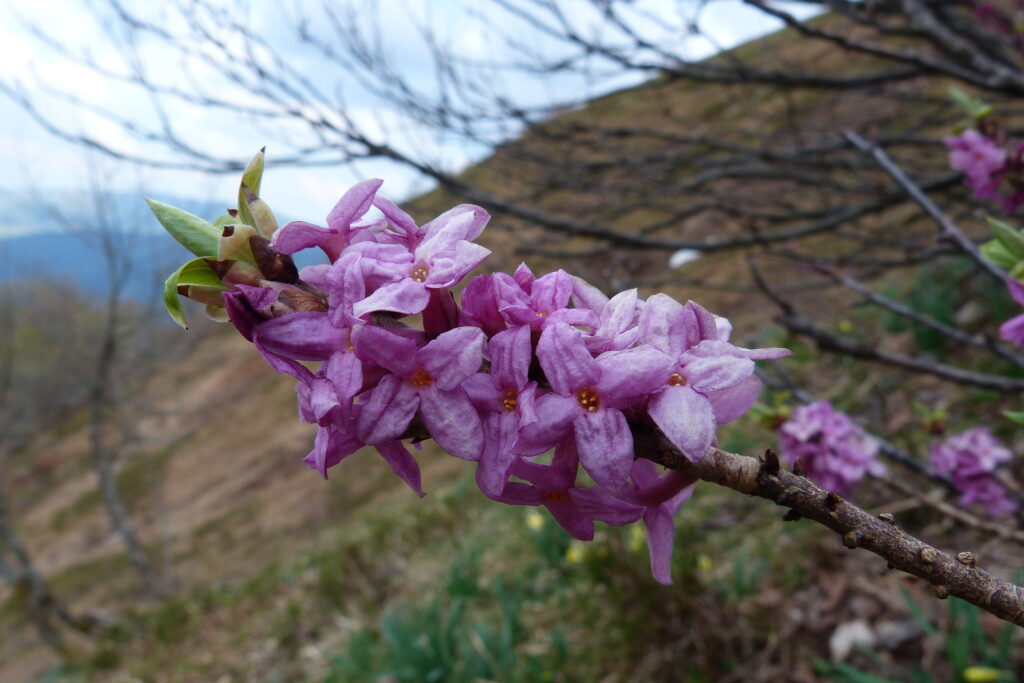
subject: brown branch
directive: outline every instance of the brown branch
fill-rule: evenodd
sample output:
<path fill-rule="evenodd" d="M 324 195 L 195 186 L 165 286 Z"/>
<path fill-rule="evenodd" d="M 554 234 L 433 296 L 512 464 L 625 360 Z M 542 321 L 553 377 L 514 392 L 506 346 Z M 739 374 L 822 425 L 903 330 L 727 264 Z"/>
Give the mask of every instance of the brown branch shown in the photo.
<path fill-rule="evenodd" d="M 935 596 L 942 599 L 952 596 L 958 597 L 1018 626 L 1024 626 L 1024 589 L 977 568 L 973 553 L 964 551 L 951 556 L 899 529 L 891 515 L 874 516 L 834 493 L 826 491 L 805 477 L 782 469 L 777 456 L 769 450 L 761 460 L 712 448 L 700 463 L 691 463 L 658 430 L 641 425 L 632 424 L 636 454 L 660 464 L 742 493 L 767 499 L 791 510 L 786 519 L 808 518 L 836 532 L 849 549 L 863 548 L 884 558 L 890 566 L 928 581 Z"/>
<path fill-rule="evenodd" d="M 978 247 L 925 193 L 920 186 L 911 179 L 904 170 L 897 165 L 882 148 L 849 130 L 845 130 L 842 135 L 861 151 L 872 156 L 875 160 L 932 219 L 940 228 L 942 237 L 951 241 L 966 254 L 984 271 L 1004 284 L 1008 281 L 1008 274 L 983 256 Z"/>

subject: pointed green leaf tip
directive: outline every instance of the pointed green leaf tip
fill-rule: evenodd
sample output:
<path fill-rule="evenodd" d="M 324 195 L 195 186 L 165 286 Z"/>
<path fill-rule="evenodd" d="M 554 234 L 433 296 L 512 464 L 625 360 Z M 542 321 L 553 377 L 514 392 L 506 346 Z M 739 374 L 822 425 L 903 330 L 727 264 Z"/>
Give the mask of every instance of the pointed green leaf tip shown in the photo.
<path fill-rule="evenodd" d="M 980 250 L 985 257 L 990 261 L 1003 268 L 1008 270 L 1014 268 L 1017 263 L 1017 259 L 997 240 L 992 240 L 981 245 Z"/>
<path fill-rule="evenodd" d="M 1024 411 L 1003 411 L 1004 417 L 1019 425 L 1024 426 Z"/>
<path fill-rule="evenodd" d="M 989 217 L 988 224 L 993 231 L 997 239 L 1012 255 L 1018 259 L 1024 259 L 1024 239 L 1018 231 L 1005 223 L 996 219 Z"/>
<path fill-rule="evenodd" d="M 185 320 L 177 288 L 182 285 L 194 285 L 221 288 L 226 287 L 204 258 L 197 258 L 185 263 L 165 280 L 163 295 L 164 305 L 171 317 L 181 326 L 187 330 L 188 326 Z"/>
<path fill-rule="evenodd" d="M 948 92 L 950 97 L 966 114 L 969 117 L 976 120 L 992 115 L 993 111 L 992 105 L 985 101 L 977 97 L 971 95 L 955 87 L 951 87 Z"/>
<path fill-rule="evenodd" d="M 261 181 L 264 168 L 265 154 L 265 148 L 262 148 L 251 160 L 243 173 L 239 188 L 238 201 L 238 207 L 239 217 L 243 223 L 257 227 L 249 208 L 245 190 L 247 189 L 255 196 L 259 196 Z"/>
<path fill-rule="evenodd" d="M 222 231 L 207 221 L 183 210 L 152 199 L 146 199 L 148 205 L 154 215 L 161 224 L 175 239 L 196 256 L 216 258 L 218 254 L 220 237 Z"/>

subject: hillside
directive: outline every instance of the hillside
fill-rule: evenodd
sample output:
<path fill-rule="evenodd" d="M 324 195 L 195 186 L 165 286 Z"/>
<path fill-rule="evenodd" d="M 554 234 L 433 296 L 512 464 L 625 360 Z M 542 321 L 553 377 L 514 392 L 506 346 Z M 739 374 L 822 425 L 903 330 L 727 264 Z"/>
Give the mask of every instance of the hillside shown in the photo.
<path fill-rule="evenodd" d="M 702 484 L 679 517 L 673 587 L 658 586 L 649 576 L 644 539 L 631 531 L 603 526 L 593 545 L 574 543 L 534 511 L 490 504 L 474 488 L 471 469 L 426 444 L 418 458 L 424 470 L 424 501 L 407 491 L 372 450 L 351 456 L 324 481 L 302 464 L 315 430 L 298 422 L 290 379 L 276 375 L 233 329 L 200 325 L 181 336 L 189 354 L 159 368 L 127 416 L 139 437 L 119 461 L 119 484 L 144 540 L 180 585 L 176 597 L 158 601 L 144 595 L 98 500 L 81 423 L 44 437 L 3 473 L 13 491 L 17 527 L 56 592 L 78 609 L 118 614 L 122 623 L 91 644 L 79 639 L 79 668 L 65 671 L 21 619 L 15 595 L 0 590 L 0 681 L 51 680 L 237 681 L 348 680 L 426 680 L 526 680 L 575 681 L 690 680 L 813 681 L 829 675 L 830 637 L 840 627 L 863 622 L 889 637 L 874 654 L 852 653 L 851 661 L 901 677 L 926 658 L 937 681 L 953 673 L 945 654 L 957 644 L 944 632 L 973 628 L 994 637 L 1001 632 L 997 622 L 960 605 L 932 600 L 927 586 L 892 573 L 867 553 L 852 553 L 810 523 L 781 524 L 776 507 Z M 775 88 L 653 81 L 552 119 L 465 173 L 494 195 L 627 232 L 666 222 L 644 233 L 663 240 L 712 241 L 743 233 L 742 217 L 728 206 L 751 206 L 769 217 L 782 207 L 810 217 L 832 209 L 839 193 L 794 193 L 792 179 L 698 181 L 722 149 L 700 145 L 701 137 L 743 145 L 844 126 L 880 132 L 919 125 L 902 119 L 891 91 L 870 102 L 837 92 L 787 94 Z M 481 241 L 495 253 L 490 268 L 512 269 L 524 257 L 538 274 L 562 266 L 609 290 L 634 286 L 693 299 L 732 319 L 740 342 L 792 344 L 798 353 L 790 368 L 801 382 L 826 396 L 852 395 L 879 426 L 914 436 L 905 393 L 949 388 L 931 379 L 912 386 L 875 367 L 823 366 L 810 346 L 788 337 L 772 324 L 776 309 L 752 295 L 745 249 L 712 253 L 675 271 L 665 268 L 672 249 L 609 248 L 590 239 L 549 232 L 497 211 Z M 871 510 L 897 512 L 910 531 L 976 548 L 977 538 L 947 525 L 911 495 L 875 482 L 857 491 L 857 500 Z M 822 63 L 855 70 L 845 55 L 782 32 L 739 49 L 787 64 Z M 722 447 L 752 454 L 774 443 L 774 435 L 751 418 L 722 429 Z M 931 230 L 895 201 L 863 215 L 861 227 L 877 234 L 896 219 L 907 230 Z M 1022 548 L 998 541 L 985 548 L 990 569 L 1008 572 L 1024 563 Z M 596 123 L 606 130 L 624 122 L 650 128 L 649 139 L 592 138 Z M 439 190 L 410 204 L 423 219 L 462 199 Z M 814 291 L 802 294 L 837 325 L 848 300 Z M 927 130 L 939 134 L 949 122 L 940 102 L 928 97 Z M 933 81 L 895 86 L 899 95 L 943 93 L 944 83 Z M 925 167 L 944 153 L 938 145 L 907 157 L 908 165 Z M 554 155 L 580 172 L 556 177 L 541 161 Z M 897 290 L 912 292 L 913 267 L 890 278 Z M 995 409 L 999 397 L 971 395 L 970 410 Z M 837 238 L 814 248 L 857 250 L 861 245 Z M 864 329 L 886 324 L 880 315 L 853 318 Z M 942 293 L 963 294 L 937 274 Z M 899 333 L 892 344 L 909 346 L 912 333 Z M 768 230 L 792 228 L 764 218 Z"/>

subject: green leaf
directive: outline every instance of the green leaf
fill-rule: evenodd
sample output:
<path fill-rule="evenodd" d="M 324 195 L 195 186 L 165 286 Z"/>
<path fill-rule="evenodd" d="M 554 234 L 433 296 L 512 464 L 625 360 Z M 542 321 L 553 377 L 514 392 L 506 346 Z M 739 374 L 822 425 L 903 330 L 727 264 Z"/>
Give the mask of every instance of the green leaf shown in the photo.
<path fill-rule="evenodd" d="M 1015 423 L 1021 426 L 1024 426 L 1024 411 L 1002 411 L 1003 416 Z"/>
<path fill-rule="evenodd" d="M 977 97 L 968 94 L 962 90 L 951 86 L 948 92 L 954 103 L 962 109 L 966 115 L 973 119 L 980 119 L 992 115 L 993 111 L 992 105 L 985 101 Z"/>
<path fill-rule="evenodd" d="M 990 261 L 1006 269 L 1011 269 L 1019 262 L 999 240 L 993 240 L 981 245 L 980 250 L 985 257 Z"/>
<path fill-rule="evenodd" d="M 216 219 L 213 223 L 214 226 L 221 229 L 227 225 L 234 224 L 238 223 L 238 218 L 229 214 L 223 214 Z"/>
<path fill-rule="evenodd" d="M 250 244 L 251 237 L 259 234 L 255 227 L 236 223 L 226 227 L 226 231 L 220 239 L 219 256 L 221 260 L 227 259 L 240 260 L 254 265 L 255 259 Z"/>
<path fill-rule="evenodd" d="M 253 220 L 252 225 L 256 227 L 263 236 L 267 238 L 271 238 L 278 228 L 278 224 L 268 204 L 245 187 L 243 191 L 248 210 Z"/>
<path fill-rule="evenodd" d="M 264 168 L 265 148 L 259 151 L 248 164 L 243 174 L 239 188 L 238 201 L 238 210 L 241 221 L 249 225 L 256 225 L 249 209 L 245 191 L 247 187 L 254 196 L 259 196 L 262 175 Z"/>
<path fill-rule="evenodd" d="M 183 210 L 155 200 L 147 199 L 147 204 L 159 222 L 175 239 L 196 256 L 204 257 L 216 257 L 218 253 L 221 230 L 205 220 Z"/>
<path fill-rule="evenodd" d="M 168 312 L 175 321 L 184 328 L 188 330 L 178 293 L 178 287 L 184 285 L 192 285 L 214 287 L 223 289 L 225 286 L 206 261 L 202 258 L 197 258 L 185 263 L 165 280 L 163 295 L 164 305 Z"/>
<path fill-rule="evenodd" d="M 1018 259 L 1024 259 L 1024 239 L 1018 231 L 1005 223 L 996 219 L 989 217 L 988 224 L 995 234 L 998 241 L 1013 255 Z"/>

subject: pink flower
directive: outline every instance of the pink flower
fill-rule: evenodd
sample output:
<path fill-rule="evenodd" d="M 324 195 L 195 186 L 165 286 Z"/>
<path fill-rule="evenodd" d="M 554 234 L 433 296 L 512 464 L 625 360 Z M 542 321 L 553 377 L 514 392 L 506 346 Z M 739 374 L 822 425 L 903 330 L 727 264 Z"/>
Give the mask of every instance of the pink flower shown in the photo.
<path fill-rule="evenodd" d="M 754 366 L 753 358 L 764 359 L 784 357 L 791 352 L 784 349 L 743 349 L 721 340 L 716 318 L 698 305 L 691 302 L 684 306 L 665 294 L 657 294 L 648 299 L 640 315 L 639 338 L 665 354 L 674 361 L 662 378 L 661 387 L 650 394 L 647 410 L 651 418 L 680 451 L 694 462 L 700 461 L 714 440 L 716 425 L 727 422 L 746 412 L 755 400 L 761 388 L 761 382 L 753 376 Z"/>
<path fill-rule="evenodd" d="M 512 468 L 512 474 L 527 483 L 508 482 L 500 494 L 492 498 L 508 504 L 546 507 L 558 523 L 574 538 L 584 541 L 592 540 L 594 535 L 594 521 L 620 526 L 637 521 L 644 514 L 644 508 L 621 500 L 596 486 L 588 489 L 580 488 L 575 485 L 579 464 L 579 460 L 574 443 L 567 439 L 556 449 L 551 465 L 541 465 L 522 459 L 516 460 Z"/>
<path fill-rule="evenodd" d="M 1024 313 L 1013 318 L 1002 324 L 999 330 L 1000 338 L 1018 345 L 1024 344 Z M 1024 285 L 1012 278 L 1008 280 L 1008 288 L 1011 295 L 1018 304 L 1024 305 Z"/>
<path fill-rule="evenodd" d="M 829 401 L 819 401 L 795 408 L 791 419 L 781 425 L 779 432 L 781 457 L 791 465 L 801 459 L 808 476 L 825 489 L 841 494 L 846 494 L 867 474 L 878 477 L 885 475 L 885 468 L 878 460 L 878 443 L 866 434 L 843 413 L 835 410 Z"/>
<path fill-rule="evenodd" d="M 950 477 L 954 485 L 962 494 L 961 503 L 966 506 L 978 503 L 984 505 L 991 516 L 998 517 L 1015 511 L 1018 505 L 1008 498 L 1004 487 L 994 479 L 993 473 L 1000 464 L 1010 462 L 1013 454 L 984 427 L 977 427 L 949 437 L 943 443 L 932 445 L 930 457 L 933 473 Z"/>
<path fill-rule="evenodd" d="M 571 433 L 584 467 L 597 484 L 613 492 L 625 488 L 634 458 L 632 436 L 622 410 L 635 404 L 662 384 L 672 365 L 671 359 L 652 347 L 645 346 L 602 354 L 593 358 L 579 331 L 559 321 L 545 328 L 535 352 L 553 391 L 537 400 L 538 419 L 523 436 L 533 446 L 532 453 L 543 452 Z"/>
<path fill-rule="evenodd" d="M 997 190 L 1001 180 L 1008 154 L 992 140 L 974 129 L 968 129 L 960 135 L 945 138 L 944 142 L 950 150 L 949 157 L 950 166 L 965 173 L 967 185 L 972 189 L 977 197 L 984 199 L 995 199 L 998 195 Z"/>
<path fill-rule="evenodd" d="M 407 429 L 414 416 L 418 413 L 435 441 L 447 452 L 467 460 L 478 460 L 483 446 L 481 421 L 461 384 L 478 371 L 482 363 L 484 336 L 479 329 L 462 327 L 445 333 L 422 348 L 418 348 L 416 342 L 378 327 L 365 326 L 355 338 L 355 351 L 362 359 L 374 362 L 389 371 L 371 391 L 360 397 L 360 410 L 356 424 L 357 435 L 366 443 L 375 445 L 399 439 Z"/>

